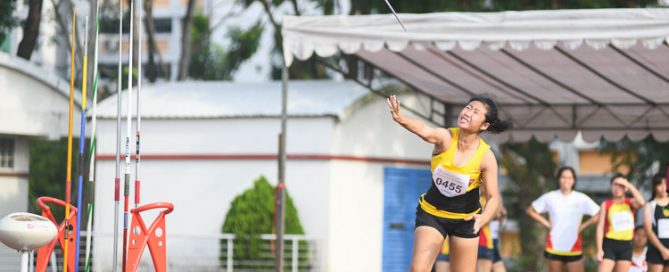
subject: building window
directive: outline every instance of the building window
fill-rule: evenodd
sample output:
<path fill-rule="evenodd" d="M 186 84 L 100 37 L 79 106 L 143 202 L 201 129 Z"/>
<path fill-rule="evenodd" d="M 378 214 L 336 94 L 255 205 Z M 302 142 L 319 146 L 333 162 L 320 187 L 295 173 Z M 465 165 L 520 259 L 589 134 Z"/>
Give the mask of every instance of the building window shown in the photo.
<path fill-rule="evenodd" d="M 12 139 L 4 139 L 0 138 L 0 168 L 13 168 L 14 166 L 14 140 Z"/>
<path fill-rule="evenodd" d="M 154 20 L 156 33 L 171 33 L 172 31 L 172 18 L 155 18 Z"/>

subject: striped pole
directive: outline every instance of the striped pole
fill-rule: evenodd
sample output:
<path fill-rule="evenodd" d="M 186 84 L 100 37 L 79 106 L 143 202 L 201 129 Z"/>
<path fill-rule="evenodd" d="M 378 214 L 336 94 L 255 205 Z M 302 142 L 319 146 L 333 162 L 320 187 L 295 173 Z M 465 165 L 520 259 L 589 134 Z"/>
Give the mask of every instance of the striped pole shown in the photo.
<path fill-rule="evenodd" d="M 65 218 L 64 249 L 63 248 L 64 259 L 63 272 L 67 272 L 67 266 L 69 242 L 69 221 L 71 197 L 71 190 L 72 144 L 73 135 L 72 134 L 74 102 L 74 88 L 75 60 L 74 51 L 76 43 L 75 39 L 76 25 L 76 15 L 74 6 L 73 5 L 72 14 L 72 32 L 71 63 L 69 105 L 68 124 L 68 140 L 67 159 L 66 182 L 66 193 Z"/>
<path fill-rule="evenodd" d="M 128 223 L 129 203 L 130 177 L 131 160 L 130 155 L 130 136 L 132 116 L 132 85 L 133 63 L 133 34 L 134 12 L 134 1 L 130 0 L 130 33 L 129 40 L 128 77 L 128 104 L 126 120 L 127 127 L 126 128 L 125 151 L 125 160 L 126 166 L 125 170 L 124 195 L 124 214 L 123 237 L 123 244 L 122 269 L 124 272 L 126 268 L 127 254 Z"/>
<path fill-rule="evenodd" d="M 95 163 L 96 135 L 96 125 L 97 117 L 96 113 L 97 103 L 98 64 L 98 49 L 99 27 L 99 1 L 96 1 L 95 33 L 94 41 L 93 80 L 93 96 L 92 121 L 91 140 L 89 150 L 89 166 L 88 179 L 90 183 L 89 200 L 92 201 L 94 197 Z M 90 272 L 90 256 L 91 246 L 92 228 L 93 204 L 89 202 L 88 206 L 87 234 L 86 241 L 85 264 L 85 271 Z"/>
<path fill-rule="evenodd" d="M 86 17 L 85 24 L 84 55 L 83 60 L 82 94 L 82 99 L 80 124 L 79 155 L 78 172 L 77 197 L 77 215 L 76 219 L 77 223 L 76 231 L 74 272 L 79 271 L 79 255 L 81 220 L 82 208 L 81 210 L 82 203 L 83 171 L 85 163 L 84 155 L 85 145 L 86 106 L 87 88 L 87 82 L 88 42 L 88 17 Z"/>
<path fill-rule="evenodd" d="M 143 24 L 142 17 L 142 0 L 139 0 L 139 15 L 138 38 L 139 42 L 138 55 L 138 78 L 136 104 L 137 104 L 136 115 L 136 149 L 135 172 L 135 196 L 134 198 L 135 208 L 137 208 L 140 202 L 140 151 L 141 119 L 141 104 L 140 95 L 142 87 L 142 57 L 143 45 L 142 34 L 143 30 L 142 28 Z"/>
<path fill-rule="evenodd" d="M 114 182 L 115 186 L 114 197 L 115 204 L 114 217 L 114 234 L 113 267 L 113 272 L 117 271 L 118 252 L 119 236 L 118 238 L 119 216 L 120 184 L 120 157 L 121 135 L 121 104 L 122 82 L 122 49 L 123 13 L 123 0 L 119 0 L 119 32 L 118 41 L 119 43 L 118 48 L 119 52 L 118 59 L 117 107 L 116 134 L 117 132 L 116 143 L 115 168 L 115 178 Z"/>

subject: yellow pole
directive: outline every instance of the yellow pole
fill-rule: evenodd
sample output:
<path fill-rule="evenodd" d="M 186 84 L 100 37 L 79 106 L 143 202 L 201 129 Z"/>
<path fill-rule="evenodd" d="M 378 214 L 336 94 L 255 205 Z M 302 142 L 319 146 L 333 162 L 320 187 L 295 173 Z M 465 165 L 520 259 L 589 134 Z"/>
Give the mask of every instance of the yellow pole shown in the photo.
<path fill-rule="evenodd" d="M 75 39 L 76 25 L 76 12 L 73 6 L 72 15 L 72 35 L 71 58 L 70 88 L 69 107 L 68 142 L 67 156 L 66 187 L 65 223 L 64 248 L 63 247 L 64 256 L 63 272 L 68 272 L 68 251 L 70 235 L 69 234 L 69 219 L 70 213 L 71 191 L 71 178 L 72 156 L 72 144 L 73 136 L 72 132 L 73 122 L 74 95 L 75 65 L 75 57 L 74 53 L 76 41 Z M 85 101 L 81 103 L 85 103 Z"/>

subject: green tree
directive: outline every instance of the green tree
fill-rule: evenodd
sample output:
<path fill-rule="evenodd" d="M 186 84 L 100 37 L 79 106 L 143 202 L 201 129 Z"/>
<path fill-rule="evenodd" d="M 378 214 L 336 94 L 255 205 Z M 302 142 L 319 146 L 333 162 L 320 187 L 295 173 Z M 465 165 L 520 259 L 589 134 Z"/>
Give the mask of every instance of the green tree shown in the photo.
<path fill-rule="evenodd" d="M 0 2 L 0 45 L 3 43 L 8 34 L 18 23 L 18 19 L 13 16 L 14 11 L 16 7 L 16 0 L 5 0 Z"/>
<path fill-rule="evenodd" d="M 191 33 L 192 39 L 193 57 L 189 66 L 189 75 L 191 78 L 208 80 L 232 80 L 234 74 L 242 63 L 251 58 L 258 48 L 260 43 L 260 39 L 264 29 L 261 23 L 259 22 L 245 30 L 238 27 L 232 27 L 228 29 L 226 36 L 230 40 L 230 44 L 227 48 L 213 43 L 208 39 L 211 32 L 209 18 L 202 14 L 196 14 L 193 19 L 193 29 Z"/>
<path fill-rule="evenodd" d="M 553 0 L 549 1 L 527 0 L 476 0 L 472 1 L 462 0 L 453 1 L 443 0 L 428 0 L 424 1 L 390 1 L 396 12 L 407 13 L 422 13 L 448 11 L 477 11 L 526 10 L 565 9 L 618 8 L 631 8 L 653 6 L 658 5 L 656 0 L 625 1 L 615 0 Z M 363 0 L 361 1 L 352 1 L 350 14 L 364 14 L 391 13 L 384 1 Z"/>
<path fill-rule="evenodd" d="M 650 178 L 659 171 L 662 175 L 669 165 L 669 142 L 658 142 L 651 135 L 642 140 L 637 142 L 632 141 L 626 137 L 620 141 L 614 142 L 603 141 L 598 149 L 603 154 L 610 154 L 613 171 L 621 171 L 620 167 L 625 167 L 629 170 L 626 174 L 638 187 L 650 190 Z"/>
<path fill-rule="evenodd" d="M 41 214 L 41 209 L 36 204 L 37 198 L 44 196 L 51 197 L 65 201 L 66 174 L 67 166 L 66 162 L 67 150 L 67 138 L 54 141 L 46 140 L 34 140 L 30 142 L 30 148 L 29 169 L 30 173 L 29 180 L 29 211 L 37 214 Z M 76 193 L 76 182 L 78 174 L 78 139 L 74 137 L 73 142 L 72 171 L 72 187 L 73 197 Z M 64 218 L 65 208 L 61 206 L 50 205 L 53 214 L 58 223 Z M 72 197 L 73 205 L 76 198 Z M 84 198 L 84 204 L 88 200 Z M 87 166 L 83 168 L 87 171 Z M 86 218 L 85 214 L 82 218 Z"/>
<path fill-rule="evenodd" d="M 236 259 L 249 260 L 273 260 L 273 256 L 269 258 L 262 254 L 263 242 L 260 238 L 260 234 L 268 234 L 274 232 L 273 222 L 274 220 L 274 189 L 269 183 L 265 177 L 262 176 L 255 180 L 253 187 L 245 191 L 239 196 L 235 197 L 227 214 L 223 225 L 221 229 L 222 233 L 231 233 L 236 235 L 234 253 Z M 305 234 L 292 199 L 286 191 L 286 209 L 285 234 Z M 220 257 L 222 265 L 225 265 L 226 257 L 225 251 L 222 251 Z M 236 262 L 235 268 L 244 268 L 244 264 L 240 264 Z M 220 248 L 224 248 L 227 246 L 223 240 Z M 267 266 L 272 268 L 273 262 L 269 261 Z M 303 243 L 299 248 L 306 248 Z"/>
<path fill-rule="evenodd" d="M 518 199 L 508 210 L 510 218 L 515 218 L 518 222 L 519 226 L 522 255 L 517 259 L 522 271 L 542 271 L 542 262 L 536 261 L 542 259 L 544 236 L 545 231 L 528 216 L 524 212 L 531 204 L 537 198 L 544 192 L 555 187 L 553 175 L 556 164 L 552 159 L 551 152 L 547 144 L 539 142 L 534 138 L 527 142 L 521 143 L 508 143 L 501 146 L 503 156 L 501 162 L 511 183 L 506 193 Z"/>

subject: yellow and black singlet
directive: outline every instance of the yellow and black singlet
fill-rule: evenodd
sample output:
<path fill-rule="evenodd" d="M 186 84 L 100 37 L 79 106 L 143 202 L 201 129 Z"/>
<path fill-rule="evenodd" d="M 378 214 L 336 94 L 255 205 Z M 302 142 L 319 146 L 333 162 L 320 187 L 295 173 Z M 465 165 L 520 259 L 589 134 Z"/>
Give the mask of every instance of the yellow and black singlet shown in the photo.
<path fill-rule="evenodd" d="M 452 219 L 465 219 L 472 215 L 480 212 L 481 208 L 479 201 L 479 187 L 482 180 L 480 168 L 481 161 L 490 147 L 487 143 L 481 139 L 477 148 L 473 156 L 463 166 L 454 166 L 454 157 L 458 144 L 459 128 L 450 128 L 452 139 L 448 149 L 440 154 L 433 156 L 431 161 L 432 177 L 432 184 L 426 193 L 420 197 L 419 202 L 421 209 L 430 214 L 438 217 Z"/>
<path fill-rule="evenodd" d="M 604 201 L 604 206 L 606 215 L 605 228 L 605 238 L 622 241 L 632 241 L 634 233 L 635 224 L 634 215 L 635 211 L 629 198 L 625 198 L 622 203 L 614 203 L 611 199 Z"/>

